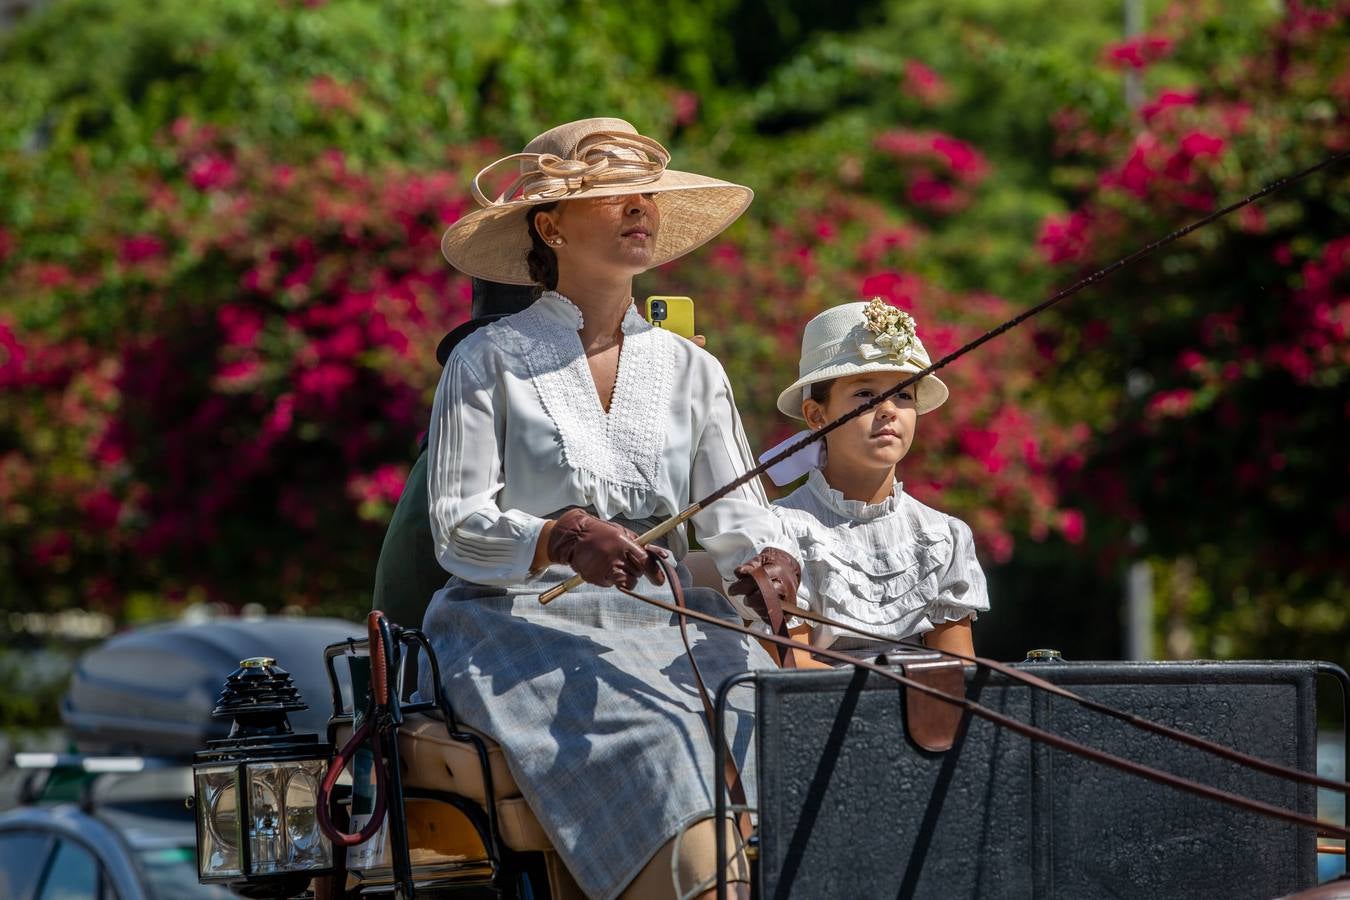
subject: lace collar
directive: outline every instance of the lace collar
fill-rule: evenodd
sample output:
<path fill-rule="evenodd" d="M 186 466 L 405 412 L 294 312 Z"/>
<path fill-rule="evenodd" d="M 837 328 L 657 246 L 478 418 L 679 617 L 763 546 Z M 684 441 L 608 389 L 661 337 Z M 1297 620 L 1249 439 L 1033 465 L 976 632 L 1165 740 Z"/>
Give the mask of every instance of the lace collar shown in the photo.
<path fill-rule="evenodd" d="M 584 324 L 584 316 L 581 309 L 571 300 L 557 291 L 545 291 L 540 296 L 536 304 L 540 312 L 549 320 L 575 331 L 580 331 Z M 640 332 L 650 326 L 637 310 L 636 306 L 630 299 L 630 304 L 625 313 L 621 323 L 621 330 L 626 336 Z"/>
<path fill-rule="evenodd" d="M 528 309 L 512 318 L 512 327 L 528 341 L 522 355 L 538 394 L 539 400 L 560 435 L 564 458 L 571 467 L 610 483 L 650 491 L 659 483 L 659 472 L 670 415 L 669 397 L 673 396 L 677 339 L 649 325 L 630 303 L 621 325 L 625 337 L 608 414 L 602 408 L 577 332 L 585 319 L 574 303 L 555 291 L 548 291 Z"/>
<path fill-rule="evenodd" d="M 822 470 L 817 468 L 810 471 L 806 484 L 815 496 L 829 509 L 853 521 L 872 521 L 888 516 L 899 509 L 904 497 L 903 482 L 897 479 L 894 483 L 891 496 L 876 504 L 869 504 L 864 501 L 846 499 L 841 492 L 831 487 L 826 480 Z"/>

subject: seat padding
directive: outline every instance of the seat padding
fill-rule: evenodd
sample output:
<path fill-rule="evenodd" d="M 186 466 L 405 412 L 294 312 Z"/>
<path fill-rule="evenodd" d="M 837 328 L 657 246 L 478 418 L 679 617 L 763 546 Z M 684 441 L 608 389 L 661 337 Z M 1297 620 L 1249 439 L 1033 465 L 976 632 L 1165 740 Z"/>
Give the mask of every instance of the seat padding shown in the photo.
<path fill-rule="evenodd" d="M 405 786 L 454 793 L 468 798 L 482 805 L 486 804 L 486 790 L 480 758 L 474 743 L 451 740 L 443 721 L 427 715 L 415 714 L 406 717 L 399 731 L 399 749 L 402 779 Z M 479 736 L 486 749 L 495 797 L 499 800 L 520 796 L 520 791 L 507 765 L 501 748 L 494 740 L 473 728 L 461 724 L 460 730 Z M 350 738 L 353 728 L 349 725 L 339 725 L 334 737 L 339 747 Z"/>
<path fill-rule="evenodd" d="M 473 743 L 451 740 L 442 720 L 423 715 L 410 715 L 400 729 L 399 749 L 404 783 L 410 787 L 453 792 L 485 805 L 487 795 L 479 753 Z M 478 736 L 486 747 L 495 798 L 500 799 L 520 796 L 520 791 L 508 767 L 501 748 L 495 741 L 480 732 L 461 724 L 461 730 Z"/>
<path fill-rule="evenodd" d="M 537 818 L 522 796 L 498 800 L 497 804 L 499 829 L 504 843 L 513 849 L 519 851 L 548 851 L 554 848 Z"/>
<path fill-rule="evenodd" d="M 404 786 L 453 793 L 469 798 L 483 807 L 486 803 L 486 793 L 479 754 L 473 743 L 451 740 L 442 719 L 415 713 L 406 717 L 399 731 L 400 770 Z M 460 730 L 481 737 L 487 753 L 497 805 L 499 831 L 505 844 L 515 851 L 550 851 L 552 845 L 538 820 L 523 798 L 506 762 L 500 745 L 481 732 L 461 724 Z M 351 737 L 352 729 L 349 724 L 336 728 L 335 740 L 340 747 Z"/>

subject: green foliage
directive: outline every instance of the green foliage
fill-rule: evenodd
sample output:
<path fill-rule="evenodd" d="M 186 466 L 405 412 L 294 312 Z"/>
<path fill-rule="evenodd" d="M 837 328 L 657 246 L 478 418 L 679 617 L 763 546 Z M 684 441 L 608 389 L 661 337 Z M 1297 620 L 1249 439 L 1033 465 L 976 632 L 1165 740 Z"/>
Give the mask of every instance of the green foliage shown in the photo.
<path fill-rule="evenodd" d="M 691 10 L 673 17 L 682 27 L 668 30 L 665 17 L 633 17 L 597 0 L 571 3 L 565 16 L 547 0 L 500 3 L 478 0 L 302 3 L 271 0 L 168 0 L 160 3 L 64 0 L 31 17 L 6 39 L 0 71 L 0 140 L 10 149 L 87 150 L 95 166 L 144 162 L 157 134 L 180 117 L 228 127 L 244 139 L 299 151 L 338 146 L 355 159 L 439 164 L 448 146 L 488 134 L 510 145 L 537 133 L 539 122 L 581 117 L 600 109 L 643 121 L 658 134 L 674 124 L 667 86 L 650 75 L 669 56 L 676 73 L 701 88 L 714 76 L 684 51 L 702 36 L 692 31 Z"/>
<path fill-rule="evenodd" d="M 596 114 L 619 114 L 673 147 L 676 166 L 751 184 L 757 203 L 721 242 L 645 280 L 640 289 L 694 293 L 711 348 L 727 363 L 754 444 L 763 446 L 787 429 L 772 400 L 793 374 L 801 323 L 824 306 L 876 292 L 914 309 L 925 341 L 943 351 L 1198 212 L 1194 190 L 1121 189 L 1128 159 L 1148 137 L 1170 152 L 1250 106 L 1191 171 L 1211 201 L 1242 193 L 1344 140 L 1346 25 L 1295 3 L 1149 4 L 1150 34 L 1122 44 L 1119 3 L 1056 4 L 1045 0 L 826 3 L 707 0 L 647 10 L 601 0 L 549 1 L 56 0 L 5 38 L 0 56 L 0 587 L 6 602 L 164 611 L 166 601 L 298 602 L 348 615 L 364 604 L 383 524 L 435 385 L 429 348 L 466 311 L 466 284 L 438 259 L 435 233 L 467 207 L 467 181 L 478 167 L 554 123 Z M 974 525 L 986 560 L 1028 559 L 996 574 L 1001 603 L 1072 620 L 1086 582 L 1113 605 L 1123 559 L 1152 558 L 1162 583 L 1180 559 L 1197 570 L 1185 606 L 1201 652 L 1336 653 L 1346 634 L 1344 569 L 1327 553 L 1343 535 L 1325 485 L 1345 483 L 1325 440 L 1343 418 L 1344 360 L 1315 365 L 1304 381 L 1283 361 L 1243 354 L 1269 333 L 1289 342 L 1307 331 L 1280 311 L 1342 302 L 1340 286 L 1311 297 L 1308 271 L 1335 281 L 1349 193 L 1342 173 L 1263 206 L 1263 229 L 1242 222 L 1206 231 L 1149 266 L 1087 292 L 1056 319 L 1013 333 L 945 372 L 954 401 L 923 423 L 907 486 Z M 1124 73 L 1135 61 L 1146 98 L 1194 92 L 1199 98 L 1148 122 L 1125 104 Z M 1202 346 L 1210 316 L 1234 313 L 1244 322 L 1234 342 Z M 1046 603 L 1040 581 L 1072 569 L 1073 598 Z M 1252 460 L 1269 469 L 1276 452 L 1283 464 L 1233 495 Z M 1239 496 L 1237 512 L 1196 502 L 1198 484 L 1215 496 Z M 1184 351 L 1198 350 L 1203 365 L 1178 366 Z"/>

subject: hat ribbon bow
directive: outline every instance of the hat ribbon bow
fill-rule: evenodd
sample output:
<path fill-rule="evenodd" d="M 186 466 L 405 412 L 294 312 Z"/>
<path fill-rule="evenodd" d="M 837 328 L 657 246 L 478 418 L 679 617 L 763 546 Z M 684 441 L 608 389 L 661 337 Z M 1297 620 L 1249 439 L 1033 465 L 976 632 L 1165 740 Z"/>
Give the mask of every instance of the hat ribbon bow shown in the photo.
<path fill-rule="evenodd" d="M 470 191 L 481 207 L 497 206 L 511 202 L 561 199 L 592 187 L 611 186 L 639 186 L 659 180 L 665 171 L 671 155 L 659 142 L 638 134 L 602 131 L 593 133 L 580 140 L 569 159 L 550 153 L 518 153 L 502 158 L 480 170 L 473 180 Z M 493 199 L 489 199 L 480 186 L 481 179 L 502 165 L 515 160 L 534 166 L 522 173 Z"/>

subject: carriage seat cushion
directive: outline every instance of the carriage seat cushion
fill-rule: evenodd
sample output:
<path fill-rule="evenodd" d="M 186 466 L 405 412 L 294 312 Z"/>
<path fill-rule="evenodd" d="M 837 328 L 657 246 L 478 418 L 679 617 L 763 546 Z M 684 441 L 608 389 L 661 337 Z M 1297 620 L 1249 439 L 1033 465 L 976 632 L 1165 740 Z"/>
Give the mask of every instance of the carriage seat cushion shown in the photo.
<path fill-rule="evenodd" d="M 406 716 L 399 732 L 399 752 L 404 786 L 455 793 L 484 805 L 487 794 L 479 755 L 474 744 L 451 739 L 442 720 L 422 713 Z M 520 796 L 520 791 L 507 765 L 500 746 L 493 739 L 461 723 L 460 730 L 478 735 L 484 743 L 487 753 L 495 798 L 499 800 Z M 337 728 L 336 740 L 339 746 L 349 738 L 352 731 L 350 724 Z"/>
<path fill-rule="evenodd" d="M 399 748 L 401 775 L 405 787 L 441 791 L 461 795 L 481 805 L 486 805 L 486 789 L 479 755 L 473 743 L 451 740 L 442 719 L 424 714 L 406 716 L 399 732 Z M 483 733 L 461 724 L 460 730 L 478 735 L 483 741 L 488 758 L 502 839 L 507 846 L 517 851 L 551 850 L 552 846 L 541 825 L 522 797 L 498 744 Z M 350 737 L 352 730 L 348 724 L 338 728 L 335 737 L 340 746 Z"/>

